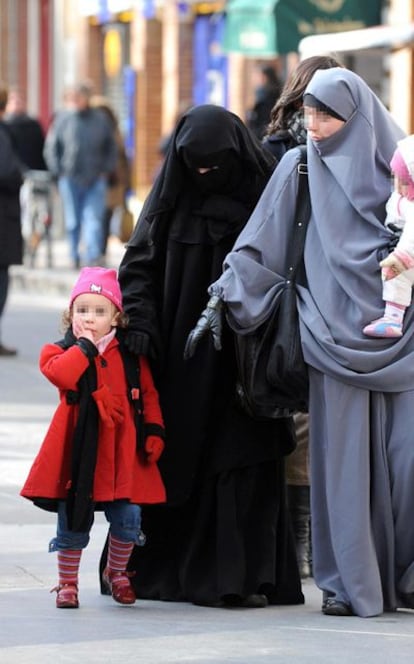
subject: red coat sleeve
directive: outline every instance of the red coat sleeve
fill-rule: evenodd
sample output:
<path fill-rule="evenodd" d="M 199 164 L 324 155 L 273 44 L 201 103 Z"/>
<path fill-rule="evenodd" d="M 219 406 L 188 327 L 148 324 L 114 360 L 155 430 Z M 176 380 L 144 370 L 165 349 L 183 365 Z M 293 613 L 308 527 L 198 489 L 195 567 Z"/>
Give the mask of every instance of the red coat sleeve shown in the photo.
<path fill-rule="evenodd" d="M 89 363 L 88 359 L 79 347 L 75 345 L 65 350 L 56 344 L 47 344 L 42 349 L 40 354 L 39 365 L 41 371 L 49 381 L 61 390 L 75 390 L 79 379 L 88 367 Z"/>
<path fill-rule="evenodd" d="M 149 366 L 147 358 L 144 356 L 140 356 L 140 377 L 144 415 L 144 422 L 158 425 L 164 428 L 164 424 L 161 409 L 159 402 L 158 392 L 155 387 L 152 376 L 151 370 Z"/>

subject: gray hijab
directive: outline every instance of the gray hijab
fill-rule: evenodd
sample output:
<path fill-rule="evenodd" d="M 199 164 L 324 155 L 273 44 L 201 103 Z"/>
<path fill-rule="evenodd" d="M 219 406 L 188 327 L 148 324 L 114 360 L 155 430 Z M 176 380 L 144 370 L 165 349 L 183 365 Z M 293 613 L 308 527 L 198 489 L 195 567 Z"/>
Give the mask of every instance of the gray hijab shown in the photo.
<path fill-rule="evenodd" d="M 388 253 L 392 233 L 384 226 L 385 203 L 391 192 L 390 160 L 398 140 L 404 135 L 381 102 L 357 74 L 342 68 L 317 71 L 306 90 L 346 119 L 345 125 L 331 137 L 314 143 L 308 138 L 308 168 L 312 212 L 305 244 L 305 262 L 307 285 L 298 287 L 298 301 L 303 349 L 306 361 L 320 371 L 349 384 L 370 390 L 396 392 L 414 389 L 414 318 L 412 306 L 406 313 L 403 338 L 396 340 L 367 338 L 362 333 L 363 326 L 383 312 L 381 276 L 378 261 Z M 230 324 L 239 333 L 249 333 L 266 319 L 287 272 L 286 253 L 289 236 L 293 229 L 296 201 L 298 149 L 286 153 L 274 173 L 249 221 L 226 260 L 222 277 L 210 287 L 209 292 L 218 294 L 226 301 Z"/>

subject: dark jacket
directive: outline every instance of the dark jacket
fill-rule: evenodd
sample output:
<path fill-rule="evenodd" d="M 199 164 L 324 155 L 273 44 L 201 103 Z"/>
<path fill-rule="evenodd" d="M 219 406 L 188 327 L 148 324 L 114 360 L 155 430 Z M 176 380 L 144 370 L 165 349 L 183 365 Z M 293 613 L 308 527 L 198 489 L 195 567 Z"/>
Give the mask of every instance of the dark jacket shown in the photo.
<path fill-rule="evenodd" d="M 256 97 L 254 105 L 247 115 L 247 123 L 249 127 L 260 140 L 263 137 L 266 127 L 269 123 L 271 112 L 280 94 L 280 85 L 274 84 L 275 85 L 264 86 L 258 89 L 256 93 Z"/>
<path fill-rule="evenodd" d="M 12 141 L 6 124 L 0 120 L 0 265 L 5 266 L 22 263 L 23 253 L 23 243 L 21 231 L 19 194 L 22 178 L 19 161 L 16 153 L 13 148 Z"/>
<path fill-rule="evenodd" d="M 286 127 L 277 131 L 270 135 L 266 135 L 263 139 L 262 144 L 279 162 L 287 151 L 299 145 L 306 144 L 307 134 L 304 123 L 303 110 L 298 110 L 286 122 Z"/>
<path fill-rule="evenodd" d="M 59 113 L 50 128 L 46 137 L 44 155 L 48 168 L 55 177 L 66 176 L 74 179 L 82 186 L 89 186 L 101 176 L 110 174 L 115 170 L 118 150 L 113 129 L 103 111 L 95 108 L 89 108 L 81 111 L 70 111 Z"/>
<path fill-rule="evenodd" d="M 25 113 L 9 114 L 5 119 L 9 129 L 18 155 L 24 167 L 33 170 L 46 170 L 46 165 L 43 157 L 44 141 L 44 132 L 39 122 Z"/>
<path fill-rule="evenodd" d="M 263 145 L 279 162 L 287 150 L 297 146 L 297 142 L 290 135 L 287 130 L 285 131 L 281 131 L 276 134 L 270 136 L 266 136 L 263 140 Z"/>

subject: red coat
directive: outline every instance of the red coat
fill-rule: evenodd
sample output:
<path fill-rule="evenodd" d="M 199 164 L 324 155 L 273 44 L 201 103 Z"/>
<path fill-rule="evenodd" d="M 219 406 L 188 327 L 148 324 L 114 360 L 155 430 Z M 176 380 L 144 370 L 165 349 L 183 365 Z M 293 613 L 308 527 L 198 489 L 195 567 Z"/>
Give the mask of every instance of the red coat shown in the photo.
<path fill-rule="evenodd" d="M 123 413 L 123 422 L 115 421 L 115 426 L 111 427 L 99 417 L 99 425 L 97 459 L 94 476 L 93 498 L 96 502 L 128 499 L 133 503 L 140 504 L 165 502 L 165 488 L 156 463 L 150 463 L 136 454 L 136 434 L 132 406 L 128 398 L 128 386 L 116 337 L 110 343 L 102 355 L 98 355 L 94 360 L 96 368 L 98 389 L 105 384 L 110 390 L 110 396 Z M 66 350 L 55 344 L 47 344 L 42 350 L 40 357 L 40 370 L 59 389 L 60 402 L 21 492 L 22 496 L 31 499 L 38 498 L 65 499 L 71 476 L 71 452 L 73 434 L 80 406 L 66 404 L 66 391 L 77 389 L 77 382 L 88 366 L 89 361 L 80 348 L 75 344 Z M 158 398 L 148 363 L 144 357 L 140 357 L 140 379 L 145 423 L 152 423 L 164 426 Z"/>

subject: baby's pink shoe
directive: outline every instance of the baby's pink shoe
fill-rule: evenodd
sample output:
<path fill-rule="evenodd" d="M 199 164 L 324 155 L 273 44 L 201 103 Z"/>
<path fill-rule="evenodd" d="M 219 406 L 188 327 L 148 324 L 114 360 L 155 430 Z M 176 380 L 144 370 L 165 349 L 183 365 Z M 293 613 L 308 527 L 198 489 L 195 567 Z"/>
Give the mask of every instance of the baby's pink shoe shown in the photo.
<path fill-rule="evenodd" d="M 374 337 L 385 338 L 397 338 L 402 336 L 402 323 L 398 322 L 386 317 L 382 317 L 382 318 L 375 320 L 363 328 L 363 333 L 368 336 Z"/>

